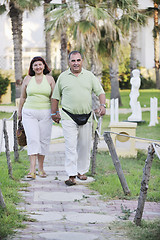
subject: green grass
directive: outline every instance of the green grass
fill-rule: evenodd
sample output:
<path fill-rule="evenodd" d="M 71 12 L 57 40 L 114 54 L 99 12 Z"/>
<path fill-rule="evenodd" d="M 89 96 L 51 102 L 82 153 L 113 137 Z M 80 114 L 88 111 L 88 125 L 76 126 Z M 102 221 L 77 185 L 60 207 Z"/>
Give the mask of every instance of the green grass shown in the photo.
<path fill-rule="evenodd" d="M 142 151 L 139 151 L 137 157 L 138 158 L 119 158 L 128 186 L 131 192 L 131 196 L 125 196 L 122 188 L 116 171 L 113 163 L 111 157 L 108 152 L 98 152 L 96 160 L 97 165 L 96 170 L 95 181 L 89 184 L 90 188 L 96 190 L 102 195 L 103 199 L 138 199 L 140 191 L 141 183 L 145 161 L 147 157 L 146 153 Z M 149 187 L 147 195 L 147 201 L 160 201 L 160 163 L 158 157 L 154 156 L 154 159 L 152 164 L 150 181 L 149 182 Z"/>
<path fill-rule="evenodd" d="M 153 97 L 151 98 L 155 97 L 159 99 L 158 104 L 159 108 L 160 106 L 160 90 L 156 89 L 144 89 L 146 90 L 141 90 L 139 91 L 140 95 L 138 98 L 138 100 L 140 103 L 141 107 L 150 107 L 150 98 Z M 130 108 L 129 103 L 130 99 L 129 94 L 130 94 L 130 90 L 120 90 L 120 94 L 123 106 L 120 107 L 123 108 Z M 106 93 L 106 98 L 109 99 L 110 99 L 110 92 Z"/>
<path fill-rule="evenodd" d="M 12 102 L 13 103 L 7 104 L 2 104 L 0 103 L 1 106 L 15 106 L 16 104 Z"/>
<path fill-rule="evenodd" d="M 6 112 L 0 112 L 0 119 L 6 118 L 7 119 L 11 117 L 12 115 L 12 113 Z"/>
<path fill-rule="evenodd" d="M 147 222 L 142 220 L 141 225 L 142 226 L 136 226 L 134 223 L 130 222 L 121 222 L 111 223 L 113 224 L 109 226 L 109 229 L 112 230 L 112 229 L 117 232 L 121 233 L 123 236 L 125 232 L 125 235 L 128 236 L 128 239 L 133 240 L 160 240 L 160 220 L 151 221 L 147 221 Z"/>
<path fill-rule="evenodd" d="M 1 185 L 0 186 L 4 199 L 6 205 L 6 209 L 2 209 L 2 207 L 0 207 L 0 237 L 5 237 L 13 233 L 15 228 L 22 228 L 26 226 L 21 222 L 28 220 L 27 219 L 24 213 L 19 210 L 16 209 L 16 207 L 22 200 L 21 194 L 17 191 L 22 189 L 28 185 L 20 182 L 21 178 L 25 175 L 29 167 L 29 163 L 28 158 L 26 151 L 22 151 L 21 153 L 20 151 L 20 157 L 19 162 L 15 162 L 14 160 L 13 151 L 11 154 L 12 168 L 13 176 L 14 180 L 10 179 L 8 175 L 7 161 L 6 158 L 5 153 L 1 153 L 0 156 L 0 181 Z"/>

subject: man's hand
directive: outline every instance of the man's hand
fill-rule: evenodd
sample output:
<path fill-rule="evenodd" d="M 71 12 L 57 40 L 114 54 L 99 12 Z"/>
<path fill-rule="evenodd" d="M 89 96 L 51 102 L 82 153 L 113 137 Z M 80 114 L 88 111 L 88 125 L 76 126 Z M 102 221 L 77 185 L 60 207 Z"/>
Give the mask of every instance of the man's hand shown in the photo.
<path fill-rule="evenodd" d="M 59 122 L 61 119 L 59 112 L 58 111 L 55 115 L 51 115 L 52 120 L 57 123 L 59 123 Z"/>
<path fill-rule="evenodd" d="M 104 106 L 100 106 L 99 111 L 99 115 L 101 116 L 105 115 L 106 111 L 106 108 Z"/>

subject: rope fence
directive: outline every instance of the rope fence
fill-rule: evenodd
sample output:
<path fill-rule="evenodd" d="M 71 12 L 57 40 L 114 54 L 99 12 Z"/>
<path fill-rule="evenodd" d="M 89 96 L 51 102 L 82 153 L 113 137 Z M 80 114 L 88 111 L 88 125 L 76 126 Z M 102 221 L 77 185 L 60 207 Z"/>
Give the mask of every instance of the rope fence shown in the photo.
<path fill-rule="evenodd" d="M 156 147 L 160 147 L 160 144 L 157 143 L 160 143 L 160 140 L 151 139 L 138 137 L 134 136 L 132 136 L 125 134 L 118 133 L 110 131 L 105 131 L 103 135 L 106 133 L 114 134 L 122 136 L 129 138 L 132 138 L 146 141 L 152 143 L 153 147 L 158 158 L 160 159 L 160 155 L 159 154 Z"/>

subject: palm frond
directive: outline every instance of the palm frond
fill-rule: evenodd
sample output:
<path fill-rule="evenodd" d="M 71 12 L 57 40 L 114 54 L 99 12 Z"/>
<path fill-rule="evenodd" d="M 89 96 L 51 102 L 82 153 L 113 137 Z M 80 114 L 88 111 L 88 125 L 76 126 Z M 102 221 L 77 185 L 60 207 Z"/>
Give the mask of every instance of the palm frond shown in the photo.
<path fill-rule="evenodd" d="M 42 0 L 17 0 L 13 1 L 10 1 L 10 3 L 13 3 L 15 7 L 16 8 L 22 11 L 27 10 L 31 11 L 35 9 L 36 7 L 41 6 L 41 4 Z"/>
<path fill-rule="evenodd" d="M 89 11 L 89 15 L 90 13 L 94 19 L 95 18 L 97 20 L 104 20 L 108 18 L 109 16 L 108 11 L 106 9 L 102 8 L 99 8 L 90 6 L 88 7 Z"/>
<path fill-rule="evenodd" d="M 54 9 L 59 8 L 63 8 L 67 7 L 67 4 L 56 4 L 50 3 L 46 9 L 45 12 L 45 14 L 47 14 L 53 11 Z"/>
<path fill-rule="evenodd" d="M 80 31 L 85 34 L 88 33 L 90 33 L 96 30 L 96 28 L 95 24 L 89 21 L 82 20 L 82 21 L 77 22 L 76 24 Z"/>
<path fill-rule="evenodd" d="M 155 3 L 160 4 L 160 0 L 154 0 Z"/>
<path fill-rule="evenodd" d="M 0 4 L 0 15 L 4 13 L 6 11 L 6 7 L 5 4 Z"/>
<path fill-rule="evenodd" d="M 138 8 L 138 1 L 128 0 L 112 0 L 110 4 L 111 4 L 114 9 L 121 9 L 127 11 L 133 11 L 133 9 Z"/>

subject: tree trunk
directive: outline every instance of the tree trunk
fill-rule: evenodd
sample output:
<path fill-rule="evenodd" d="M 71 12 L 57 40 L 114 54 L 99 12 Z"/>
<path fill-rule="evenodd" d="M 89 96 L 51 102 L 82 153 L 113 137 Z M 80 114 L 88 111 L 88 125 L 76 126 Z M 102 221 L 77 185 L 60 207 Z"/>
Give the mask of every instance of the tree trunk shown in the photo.
<path fill-rule="evenodd" d="M 90 57 L 91 67 L 91 71 L 99 80 L 101 83 L 102 69 L 102 64 L 99 62 L 98 57 L 96 51 L 94 51 L 95 47 L 94 48 L 93 44 L 89 44 L 90 46 Z M 95 93 L 92 93 L 92 107 L 93 111 L 97 111 L 95 110 L 99 109 L 100 105 L 99 98 Z"/>
<path fill-rule="evenodd" d="M 50 31 L 46 31 L 47 27 L 47 25 L 50 19 L 49 18 L 45 13 L 47 8 L 48 8 L 49 4 L 49 2 L 52 2 L 50 1 L 44 1 L 44 18 L 45 34 L 45 43 L 46 57 L 46 61 L 50 69 L 51 67 L 51 33 Z"/>
<path fill-rule="evenodd" d="M 156 3 L 154 3 L 154 9 L 155 7 L 154 14 L 154 22 L 155 34 L 156 34 L 154 38 L 154 49 L 155 61 L 155 65 L 156 81 L 156 88 L 159 89 L 160 89 L 160 83 L 159 68 L 159 30 L 155 29 L 158 28 L 158 4 Z"/>
<path fill-rule="evenodd" d="M 150 172 L 154 155 L 154 149 L 152 144 L 148 149 L 148 153 L 147 158 L 145 162 L 145 166 L 143 170 L 143 176 L 141 184 L 140 195 L 139 194 L 138 204 L 134 221 L 137 226 L 141 225 L 141 221 L 143 213 L 145 202 L 147 195 L 148 185 L 150 176 Z"/>
<path fill-rule="evenodd" d="M 119 102 L 119 106 L 123 106 L 122 105 L 120 94 L 119 88 L 118 73 L 118 63 L 117 59 L 113 59 L 115 60 L 112 60 L 109 67 L 110 71 L 110 75 L 111 87 L 111 99 L 115 99 L 118 98 Z"/>
<path fill-rule="evenodd" d="M 16 110 L 13 116 L 13 130 L 14 144 L 14 157 L 15 161 L 18 161 L 19 159 L 18 147 L 18 143 L 16 134 L 17 128 L 17 112 Z"/>
<path fill-rule="evenodd" d="M 67 65 L 68 60 L 67 55 L 68 57 L 67 48 L 67 36 L 65 30 L 64 32 L 64 28 L 61 33 L 61 72 L 65 71 L 67 69 L 68 63 Z"/>
<path fill-rule="evenodd" d="M 0 205 L 2 208 L 6 208 L 6 207 L 3 197 L 1 190 L 0 188 Z"/>
<path fill-rule="evenodd" d="M 61 72 L 65 71 L 67 69 L 68 63 L 68 59 L 67 44 L 67 39 L 66 28 L 64 25 L 63 28 L 61 31 L 61 41 L 60 39 L 61 47 Z M 62 0 L 62 4 L 65 4 L 66 2 L 66 0 Z"/>
<path fill-rule="evenodd" d="M 127 184 L 125 177 L 123 173 L 123 171 L 121 167 L 121 165 L 116 152 L 112 139 L 109 132 L 105 132 L 104 135 L 104 139 L 108 146 L 112 159 L 113 162 L 118 175 L 120 181 L 124 192 L 126 196 L 130 194 L 130 191 Z"/>
<path fill-rule="evenodd" d="M 3 119 L 3 130 L 5 142 L 5 149 L 7 161 L 8 169 L 9 176 L 13 179 L 12 172 L 12 167 L 10 157 L 9 145 L 8 136 L 6 125 L 6 119 Z"/>
<path fill-rule="evenodd" d="M 130 44 L 131 48 L 130 61 L 130 72 L 131 72 L 135 69 L 137 68 L 137 33 L 138 31 L 137 26 L 132 24 L 131 31 L 131 39 Z"/>
<path fill-rule="evenodd" d="M 20 96 L 22 79 L 22 16 L 23 12 L 21 10 L 16 8 L 13 1 L 11 1 L 9 7 L 10 5 L 10 9 L 9 14 L 11 19 L 12 27 L 13 42 L 14 48 L 14 66 L 16 85 L 16 98 L 19 98 Z"/>

